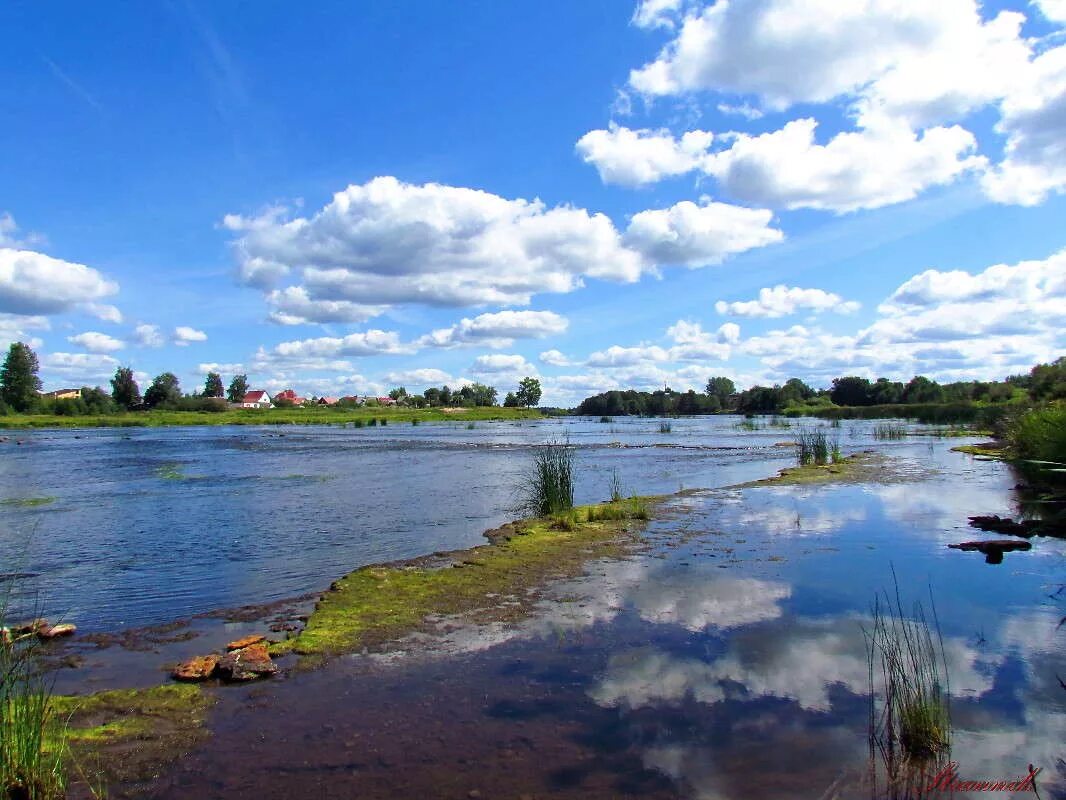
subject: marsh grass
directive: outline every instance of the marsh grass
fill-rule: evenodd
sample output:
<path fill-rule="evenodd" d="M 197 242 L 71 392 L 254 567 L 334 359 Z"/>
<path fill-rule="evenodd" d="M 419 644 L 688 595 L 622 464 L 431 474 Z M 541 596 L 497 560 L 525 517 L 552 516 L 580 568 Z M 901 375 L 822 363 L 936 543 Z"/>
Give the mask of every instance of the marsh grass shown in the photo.
<path fill-rule="evenodd" d="M 376 427 L 378 423 L 377 418 L 372 417 L 365 422 L 368 427 Z"/>
<path fill-rule="evenodd" d="M 411 422 L 411 426 L 416 426 L 420 425 L 420 420 L 416 419 L 412 419 Z"/>
<path fill-rule="evenodd" d="M 473 422 L 468 422 L 466 426 L 467 431 L 468 430 L 472 430 L 476 429 L 476 424 Z"/>
<path fill-rule="evenodd" d="M 907 435 L 907 430 L 905 424 L 901 422 L 883 422 L 877 424 L 874 428 L 873 434 L 875 439 L 882 440 L 903 440 Z"/>
<path fill-rule="evenodd" d="M 624 497 L 625 492 L 622 480 L 618 468 L 613 468 L 609 480 L 609 495 L 612 502 L 618 502 Z"/>
<path fill-rule="evenodd" d="M 895 595 L 893 599 L 887 592 L 875 599 L 870 627 L 863 627 L 867 650 L 870 688 L 870 709 L 869 728 L 871 748 L 880 748 L 887 764 L 929 761 L 950 749 L 950 694 L 944 645 L 930 590 L 932 626 L 927 618 L 922 603 L 916 600 L 909 616 L 905 611 L 894 572 Z"/>
<path fill-rule="evenodd" d="M 535 516 L 552 516 L 568 512 L 573 508 L 574 486 L 574 448 L 567 442 L 551 440 L 544 445 L 536 449 L 518 492 L 519 497 L 518 506 L 522 512 Z"/>
<path fill-rule="evenodd" d="M 66 785 L 64 764 L 67 753 L 65 728 L 52 709 L 52 686 L 37 668 L 36 650 L 39 646 L 37 638 L 31 635 L 16 641 L 8 631 L 10 602 L 13 592 L 11 581 L 0 595 L 0 628 L 4 629 L 0 642 L 0 797 L 23 800 L 56 800 L 65 796 Z"/>
<path fill-rule="evenodd" d="M 800 431 L 797 440 L 797 458 L 799 465 L 804 466 L 813 464 L 818 465 L 824 465 L 829 462 L 830 452 L 830 444 L 825 432 L 819 429 L 806 429 Z M 836 449 L 839 455 L 839 448 Z"/>
<path fill-rule="evenodd" d="M 603 424 L 607 424 L 613 422 L 612 417 L 604 415 L 599 418 L 599 423 Z"/>
<path fill-rule="evenodd" d="M 739 430 L 752 431 L 760 430 L 762 426 L 760 426 L 756 420 L 752 418 L 746 418 L 740 422 L 735 424 L 734 427 Z"/>
<path fill-rule="evenodd" d="M 672 423 L 668 421 L 664 421 L 659 423 L 659 434 L 668 434 L 672 432 Z"/>

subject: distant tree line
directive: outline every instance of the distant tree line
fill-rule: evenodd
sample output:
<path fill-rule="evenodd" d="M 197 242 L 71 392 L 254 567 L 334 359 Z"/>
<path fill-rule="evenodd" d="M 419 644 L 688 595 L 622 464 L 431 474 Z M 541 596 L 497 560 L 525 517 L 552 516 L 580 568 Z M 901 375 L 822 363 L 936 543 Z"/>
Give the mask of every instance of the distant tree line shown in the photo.
<path fill-rule="evenodd" d="M 815 390 L 798 378 L 792 378 L 781 385 L 757 386 L 738 392 L 733 381 L 726 377 L 710 378 L 703 392 L 676 392 L 667 387 L 651 392 L 631 390 L 609 391 L 584 399 L 575 410 L 577 414 L 597 416 L 738 413 L 744 414 L 807 413 L 834 407 L 910 406 L 948 404 L 995 404 L 1030 400 L 1039 402 L 1066 398 L 1066 356 L 1051 363 L 1036 366 L 1026 375 L 1009 376 L 1003 381 L 964 381 L 941 384 L 924 376 L 916 376 L 906 383 L 880 378 L 874 381 L 859 376 L 846 376 L 833 379 L 828 389 Z"/>
<path fill-rule="evenodd" d="M 0 371 L 0 414 L 25 413 L 68 415 L 102 415 L 121 411 L 166 410 L 193 411 L 224 411 L 232 404 L 240 403 L 249 391 L 247 374 L 236 374 L 225 389 L 222 374 L 212 371 L 207 374 L 202 389 L 184 395 L 177 376 L 168 371 L 157 375 L 143 393 L 130 366 L 119 366 L 110 382 L 111 392 L 99 387 L 82 387 L 78 398 L 54 398 L 42 395 L 38 357 L 26 343 L 16 342 L 11 345 Z M 402 385 L 391 390 L 388 396 L 399 405 L 418 408 L 431 407 L 476 407 L 497 405 L 498 392 L 495 387 L 473 382 L 453 390 L 447 386 L 427 388 L 423 394 L 409 394 Z M 509 406 L 537 406 L 541 396 L 540 381 L 528 376 L 521 381 L 516 392 L 508 392 L 504 405 Z M 355 398 L 346 398 L 337 403 L 341 407 L 357 405 Z M 276 399 L 278 406 L 293 405 L 284 399 Z M 377 405 L 377 399 L 372 397 L 366 404 Z"/>

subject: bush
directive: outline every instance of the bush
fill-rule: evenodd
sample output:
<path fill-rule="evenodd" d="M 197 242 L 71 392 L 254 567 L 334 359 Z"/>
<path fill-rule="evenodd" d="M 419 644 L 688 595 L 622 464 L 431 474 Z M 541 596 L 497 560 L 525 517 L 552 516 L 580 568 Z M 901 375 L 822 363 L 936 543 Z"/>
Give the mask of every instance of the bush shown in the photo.
<path fill-rule="evenodd" d="M 1007 433 L 1008 443 L 1019 457 L 1036 460 L 1066 463 L 1066 404 L 1059 403 L 1041 408 L 1031 410 L 1021 415 L 1008 426 Z"/>

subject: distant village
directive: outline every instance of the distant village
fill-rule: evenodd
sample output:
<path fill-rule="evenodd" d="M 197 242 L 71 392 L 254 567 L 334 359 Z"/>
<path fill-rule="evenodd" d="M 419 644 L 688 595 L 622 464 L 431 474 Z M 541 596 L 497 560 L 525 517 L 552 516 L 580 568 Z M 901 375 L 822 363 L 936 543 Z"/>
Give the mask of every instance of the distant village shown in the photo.
<path fill-rule="evenodd" d="M 377 397 L 371 396 L 351 396 L 337 397 L 327 396 L 315 398 L 307 398 L 299 396 L 293 389 L 287 389 L 275 394 L 273 399 L 266 390 L 252 390 L 246 393 L 240 403 L 230 404 L 236 408 L 261 409 L 272 408 L 276 406 L 294 406 L 299 407 L 315 405 L 328 406 L 363 406 L 367 405 L 388 406 L 397 405 L 397 400 L 388 396 Z"/>

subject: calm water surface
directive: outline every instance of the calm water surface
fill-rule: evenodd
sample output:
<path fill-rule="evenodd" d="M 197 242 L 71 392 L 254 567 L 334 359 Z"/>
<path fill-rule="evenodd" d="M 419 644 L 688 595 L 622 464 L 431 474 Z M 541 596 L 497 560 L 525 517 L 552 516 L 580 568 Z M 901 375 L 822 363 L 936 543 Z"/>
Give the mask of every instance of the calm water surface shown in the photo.
<path fill-rule="evenodd" d="M 1066 626 L 1059 623 L 1066 611 L 1066 541 L 1036 538 L 1030 552 L 1009 553 L 1002 564 L 988 565 L 980 554 L 949 550 L 946 544 L 981 536 L 966 524 L 968 514 L 1014 512 L 1009 468 L 950 452 L 951 441 L 896 446 L 889 452 L 906 479 L 877 484 L 713 490 L 675 499 L 648 528 L 648 549 L 632 559 L 594 562 L 586 577 L 553 586 L 531 617 L 518 623 L 478 625 L 444 621 L 436 635 L 407 642 L 387 656 L 354 656 L 317 671 L 251 689 L 223 692 L 212 741 L 150 787 L 155 797 L 678 797 L 714 799 L 883 797 L 886 787 L 871 780 L 867 733 L 869 681 L 862 629 L 876 592 L 893 589 L 893 567 L 904 600 L 935 598 L 949 669 L 954 734 L 952 755 L 963 778 L 1011 779 L 1026 775 L 1028 763 L 1041 768 L 1040 797 L 1066 798 Z M 706 475 L 725 475 L 746 469 L 717 453 Z M 679 455 L 638 455 L 645 467 Z"/>

